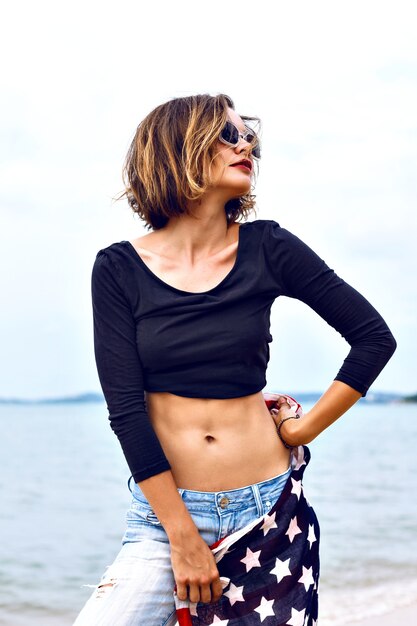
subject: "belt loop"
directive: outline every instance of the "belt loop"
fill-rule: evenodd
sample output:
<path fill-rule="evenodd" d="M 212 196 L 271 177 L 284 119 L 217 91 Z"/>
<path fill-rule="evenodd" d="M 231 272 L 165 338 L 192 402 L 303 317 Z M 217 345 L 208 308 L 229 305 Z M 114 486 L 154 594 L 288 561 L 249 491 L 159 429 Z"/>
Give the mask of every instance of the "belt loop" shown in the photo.
<path fill-rule="evenodd" d="M 127 484 L 130 492 L 133 493 L 131 488 L 130 485 L 130 481 L 132 480 L 133 476 L 131 475 L 128 480 Z"/>
<path fill-rule="evenodd" d="M 259 486 L 257 484 L 253 484 L 252 486 L 251 484 L 252 491 L 256 504 L 258 511 L 258 515 L 259 517 L 263 515 L 264 511 L 262 510 L 264 509 L 261 497 L 260 492 Z"/>

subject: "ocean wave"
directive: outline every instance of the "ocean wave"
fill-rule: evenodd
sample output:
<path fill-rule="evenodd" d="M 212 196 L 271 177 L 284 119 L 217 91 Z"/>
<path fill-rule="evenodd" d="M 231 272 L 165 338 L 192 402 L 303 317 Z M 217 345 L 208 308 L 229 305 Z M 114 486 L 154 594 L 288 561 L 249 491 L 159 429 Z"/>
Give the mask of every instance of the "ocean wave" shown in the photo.
<path fill-rule="evenodd" d="M 319 592 L 319 604 L 320 626 L 345 626 L 351 622 L 384 615 L 394 610 L 417 603 L 417 577 L 413 580 L 398 580 L 382 584 L 359 589 L 330 590 L 321 585 Z"/>

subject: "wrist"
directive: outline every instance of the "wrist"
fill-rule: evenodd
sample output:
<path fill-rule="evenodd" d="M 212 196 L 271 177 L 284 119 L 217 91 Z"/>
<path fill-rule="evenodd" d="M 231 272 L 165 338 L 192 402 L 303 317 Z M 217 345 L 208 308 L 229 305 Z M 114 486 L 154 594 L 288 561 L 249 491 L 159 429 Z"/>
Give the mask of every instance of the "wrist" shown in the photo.
<path fill-rule="evenodd" d="M 177 516 L 175 520 L 171 520 L 167 523 L 165 523 L 164 528 L 167 534 L 169 541 L 172 546 L 179 545 L 183 545 L 184 541 L 189 541 L 193 535 L 199 535 L 199 532 L 195 524 L 187 510 L 184 515 Z"/>
<path fill-rule="evenodd" d="M 308 443 L 305 439 L 304 426 L 303 422 L 304 420 L 304 416 L 291 416 L 291 419 L 284 418 L 278 425 L 277 431 L 284 446 L 286 443 L 288 448 L 294 447 Z"/>

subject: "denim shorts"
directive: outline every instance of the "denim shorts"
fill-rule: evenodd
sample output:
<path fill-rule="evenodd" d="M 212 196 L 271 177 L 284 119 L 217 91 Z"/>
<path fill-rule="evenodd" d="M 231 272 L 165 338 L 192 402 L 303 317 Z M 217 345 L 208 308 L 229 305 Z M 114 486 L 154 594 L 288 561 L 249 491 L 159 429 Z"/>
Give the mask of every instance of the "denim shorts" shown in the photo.
<path fill-rule="evenodd" d="M 219 492 L 204 492 L 182 489 L 178 490 L 193 520 L 205 542 L 210 545 L 235 531 L 239 530 L 255 519 L 264 515 L 270 510 L 278 498 L 290 473 L 291 467 L 286 472 L 267 480 L 246 487 Z M 127 528 L 121 543 L 139 541 L 145 537 L 154 537 L 160 541 L 168 541 L 166 533 L 138 485 L 133 482 L 131 507 L 127 513 Z"/>
<path fill-rule="evenodd" d="M 166 532 L 137 484 L 133 482 L 131 503 L 126 515 L 127 526 L 122 541 L 122 547 L 114 562 L 107 569 L 100 582 L 80 613 L 73 626 L 171 626 L 176 623 L 173 593 L 175 583 L 171 569 L 169 541 Z M 242 528 L 267 513 L 277 501 L 291 472 L 291 467 L 283 473 L 273 478 L 246 487 L 218 492 L 206 492 L 178 489 L 181 496 L 204 541 L 209 545 Z"/>

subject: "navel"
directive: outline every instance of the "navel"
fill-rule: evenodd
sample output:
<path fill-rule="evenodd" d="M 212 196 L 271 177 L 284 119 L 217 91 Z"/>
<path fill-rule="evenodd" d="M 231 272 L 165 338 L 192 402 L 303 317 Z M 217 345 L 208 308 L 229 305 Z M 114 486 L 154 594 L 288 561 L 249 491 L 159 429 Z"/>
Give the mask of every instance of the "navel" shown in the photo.
<path fill-rule="evenodd" d="M 212 436 L 208 434 L 205 436 L 205 440 L 209 443 L 211 443 L 215 441 L 215 438 Z"/>

